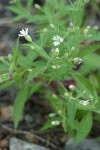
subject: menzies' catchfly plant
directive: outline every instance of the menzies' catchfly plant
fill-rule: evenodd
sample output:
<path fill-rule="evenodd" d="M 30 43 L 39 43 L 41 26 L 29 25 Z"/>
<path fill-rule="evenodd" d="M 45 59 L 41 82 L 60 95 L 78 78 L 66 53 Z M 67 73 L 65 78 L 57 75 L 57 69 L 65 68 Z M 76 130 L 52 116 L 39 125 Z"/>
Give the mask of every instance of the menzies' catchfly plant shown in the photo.
<path fill-rule="evenodd" d="M 99 80 L 100 74 L 100 58 L 99 54 L 96 50 L 100 49 L 100 45 L 98 41 L 100 41 L 100 32 L 97 28 L 93 27 L 89 27 L 88 24 L 84 23 L 85 13 L 85 8 L 87 4 L 88 0 L 73 0 L 75 1 L 57 0 L 54 1 L 50 0 L 46 0 L 43 6 L 39 6 L 37 3 L 34 7 L 33 4 L 33 0 L 27 0 L 25 6 L 20 0 L 7 7 L 7 9 L 16 15 L 12 21 L 14 22 L 24 22 L 26 27 L 25 29 L 20 29 L 18 37 L 12 50 L 11 54 L 5 57 L 0 57 L 0 62 L 3 67 L 7 69 L 1 71 L 0 79 L 1 85 L 1 89 L 6 87 L 13 86 L 17 86 L 17 94 L 15 98 L 14 105 L 14 110 L 13 114 L 14 118 L 14 125 L 17 129 L 19 122 L 21 121 L 23 109 L 26 102 L 32 94 L 36 92 L 45 98 L 49 103 L 52 108 L 51 111 L 54 115 L 50 116 L 48 113 L 48 119 L 41 128 L 41 131 L 58 126 L 63 129 L 65 133 L 73 137 L 76 143 L 79 142 L 88 135 L 91 130 L 93 124 L 94 116 L 100 115 L 100 78 Z M 24 43 L 22 38 L 25 38 Z M 28 30 L 27 25 L 29 28 Z"/>

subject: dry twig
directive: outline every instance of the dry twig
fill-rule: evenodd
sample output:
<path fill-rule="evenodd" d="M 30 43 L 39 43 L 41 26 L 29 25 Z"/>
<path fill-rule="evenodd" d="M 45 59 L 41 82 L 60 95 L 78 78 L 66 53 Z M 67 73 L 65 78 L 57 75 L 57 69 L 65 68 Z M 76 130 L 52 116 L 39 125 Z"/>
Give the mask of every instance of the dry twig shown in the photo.
<path fill-rule="evenodd" d="M 44 143 L 46 143 L 46 144 L 54 149 L 60 150 L 60 148 L 54 144 L 49 141 L 48 141 L 45 139 L 35 134 L 31 133 L 27 131 L 17 130 L 18 129 L 13 129 L 4 125 L 0 125 L 2 129 L 3 128 L 5 130 L 6 130 L 15 134 L 22 134 L 32 136 L 30 137 L 35 138 Z"/>

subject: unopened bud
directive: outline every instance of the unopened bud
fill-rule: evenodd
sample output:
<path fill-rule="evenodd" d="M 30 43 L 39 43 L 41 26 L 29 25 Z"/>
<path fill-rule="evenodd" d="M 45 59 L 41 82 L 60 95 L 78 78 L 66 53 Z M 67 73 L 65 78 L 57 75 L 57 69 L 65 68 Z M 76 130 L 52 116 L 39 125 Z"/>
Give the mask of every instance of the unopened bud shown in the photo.
<path fill-rule="evenodd" d="M 46 28 L 45 27 L 43 31 L 44 33 L 48 32 L 48 29 Z"/>
<path fill-rule="evenodd" d="M 94 26 L 93 29 L 98 30 L 100 28 L 98 26 Z"/>
<path fill-rule="evenodd" d="M 73 91 L 75 90 L 75 86 L 74 85 L 70 85 L 69 88 L 72 92 Z"/>
<path fill-rule="evenodd" d="M 31 49 L 35 49 L 35 47 L 34 46 L 30 46 Z"/>
<path fill-rule="evenodd" d="M 88 3 L 90 1 L 88 0 L 84 0 L 85 3 Z"/>
<path fill-rule="evenodd" d="M 88 28 L 84 29 L 83 33 L 86 34 L 88 33 Z"/>
<path fill-rule="evenodd" d="M 33 70 L 31 69 L 27 69 L 27 71 L 31 72 Z"/>
<path fill-rule="evenodd" d="M 82 103 L 84 106 L 90 104 L 90 101 L 88 100 L 84 100 L 86 101 L 82 101 L 84 102 Z"/>
<path fill-rule="evenodd" d="M 87 25 L 87 29 L 90 29 L 92 27 L 88 26 Z"/>
<path fill-rule="evenodd" d="M 52 121 L 51 124 L 54 125 L 59 125 L 60 123 L 60 122 L 56 120 L 57 121 Z"/>
<path fill-rule="evenodd" d="M 89 34 L 88 37 L 91 37 L 93 35 Z"/>
<path fill-rule="evenodd" d="M 64 56 L 66 58 L 68 58 L 68 53 L 65 53 Z"/>
<path fill-rule="evenodd" d="M 72 22 L 68 25 L 71 27 L 73 27 L 73 23 Z"/>
<path fill-rule="evenodd" d="M 50 24 L 50 27 L 55 29 L 55 26 L 52 24 Z"/>
<path fill-rule="evenodd" d="M 64 96 L 68 96 L 68 93 L 66 92 L 65 91 Z"/>
<path fill-rule="evenodd" d="M 55 113 L 51 113 L 50 112 L 49 117 L 54 117 L 55 115 Z"/>
<path fill-rule="evenodd" d="M 4 60 L 4 59 L 1 55 L 0 60 L 2 63 Z"/>
<path fill-rule="evenodd" d="M 57 98 L 56 94 L 52 94 L 53 99 L 54 98 Z"/>
<path fill-rule="evenodd" d="M 54 52 L 54 56 L 57 57 L 59 54 L 59 48 L 57 48 L 52 52 Z"/>
<path fill-rule="evenodd" d="M 54 69 L 58 68 L 54 65 L 52 65 L 52 68 Z"/>
<path fill-rule="evenodd" d="M 36 4 L 33 6 L 37 9 L 41 9 L 40 5 Z"/>
<path fill-rule="evenodd" d="M 8 59 L 11 63 L 12 59 L 12 55 L 10 54 L 8 54 Z"/>
<path fill-rule="evenodd" d="M 31 39 L 30 35 L 23 36 L 25 37 L 25 38 L 28 42 L 32 42 L 32 37 Z"/>
<path fill-rule="evenodd" d="M 73 61 L 74 65 L 78 65 L 82 63 L 82 59 L 80 58 L 74 58 Z"/>
<path fill-rule="evenodd" d="M 71 51 L 74 51 L 75 49 L 75 47 L 73 47 L 72 46 Z"/>

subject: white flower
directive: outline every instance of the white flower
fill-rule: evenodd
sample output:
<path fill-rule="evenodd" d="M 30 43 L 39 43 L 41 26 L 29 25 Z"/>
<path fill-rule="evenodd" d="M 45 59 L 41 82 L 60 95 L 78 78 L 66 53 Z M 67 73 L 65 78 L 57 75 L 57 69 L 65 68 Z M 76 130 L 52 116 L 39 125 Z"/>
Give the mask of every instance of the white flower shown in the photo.
<path fill-rule="evenodd" d="M 29 31 L 28 32 L 28 28 L 25 28 L 25 30 L 23 29 L 21 30 L 19 35 L 20 37 L 24 37 L 27 36 Z"/>
<path fill-rule="evenodd" d="M 24 28 L 26 29 L 22 29 L 20 32 L 19 37 L 24 37 L 28 42 L 32 42 L 32 37 L 31 39 L 30 35 L 28 35 L 29 30 L 27 29 L 29 28 Z"/>
<path fill-rule="evenodd" d="M 83 100 L 83 104 L 84 106 L 89 104 L 91 102 L 89 100 L 85 100 L 84 102 Z"/>
<path fill-rule="evenodd" d="M 54 46 L 58 46 L 62 41 L 63 43 L 63 38 L 57 35 L 56 36 L 52 36 L 54 37 L 52 38 L 54 42 L 53 44 Z"/>
<path fill-rule="evenodd" d="M 78 64 L 81 64 L 83 60 L 80 58 L 79 59 Z"/>

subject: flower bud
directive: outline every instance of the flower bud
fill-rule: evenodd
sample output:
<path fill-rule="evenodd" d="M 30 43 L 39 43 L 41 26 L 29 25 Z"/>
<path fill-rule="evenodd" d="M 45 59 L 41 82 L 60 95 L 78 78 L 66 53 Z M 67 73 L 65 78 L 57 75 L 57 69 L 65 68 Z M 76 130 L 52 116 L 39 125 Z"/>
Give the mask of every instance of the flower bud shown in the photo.
<path fill-rule="evenodd" d="M 28 42 L 32 42 L 32 37 L 31 39 L 30 35 L 23 36 L 25 37 L 25 38 Z"/>
<path fill-rule="evenodd" d="M 57 48 L 53 51 L 54 53 L 55 58 L 56 57 L 59 56 L 59 49 Z"/>
<path fill-rule="evenodd" d="M 52 68 L 54 69 L 58 68 L 54 65 L 52 65 Z"/>
<path fill-rule="evenodd" d="M 88 0 L 84 0 L 85 3 L 88 3 L 90 1 Z"/>
<path fill-rule="evenodd" d="M 72 92 L 73 91 L 75 90 L 75 86 L 74 85 L 70 85 L 69 88 Z"/>
<path fill-rule="evenodd" d="M 68 96 L 68 93 L 66 92 L 65 91 L 64 96 Z"/>
<path fill-rule="evenodd" d="M 52 24 L 50 24 L 50 27 L 55 29 L 55 26 Z"/>
<path fill-rule="evenodd" d="M 91 35 L 90 33 L 88 36 L 89 38 L 93 36 Z"/>
<path fill-rule="evenodd" d="M 60 123 L 60 122 L 56 120 L 57 121 L 52 121 L 51 124 L 54 125 L 59 125 Z"/>
<path fill-rule="evenodd" d="M 87 27 L 86 29 L 84 29 L 83 33 L 86 34 L 87 34 L 89 30 L 88 29 Z"/>
<path fill-rule="evenodd" d="M 43 33 L 49 32 L 48 31 L 48 29 L 46 28 L 44 28 Z"/>
<path fill-rule="evenodd" d="M 72 46 L 71 51 L 74 51 L 75 49 L 75 47 L 73 47 Z"/>
<path fill-rule="evenodd" d="M 90 29 L 92 27 L 88 26 L 87 25 L 87 29 Z"/>
<path fill-rule="evenodd" d="M 27 69 L 27 71 L 31 72 L 33 70 L 31 69 Z"/>
<path fill-rule="evenodd" d="M 74 65 L 78 65 L 82 63 L 82 59 L 80 58 L 74 58 L 73 61 Z"/>
<path fill-rule="evenodd" d="M 10 54 L 8 54 L 8 59 L 11 63 L 12 59 L 12 55 Z"/>
<path fill-rule="evenodd" d="M 94 26 L 93 29 L 98 30 L 100 28 L 98 26 Z"/>
<path fill-rule="evenodd" d="M 66 58 L 68 58 L 68 53 L 65 53 L 64 56 Z"/>
<path fill-rule="evenodd" d="M 71 27 L 73 27 L 73 23 L 71 21 L 69 25 Z"/>
<path fill-rule="evenodd" d="M 34 46 L 30 46 L 31 49 L 35 49 L 35 47 Z"/>
<path fill-rule="evenodd" d="M 57 98 L 56 94 L 52 94 L 53 99 L 54 98 Z"/>
<path fill-rule="evenodd" d="M 41 9 L 40 5 L 36 4 L 33 6 L 37 9 Z"/>
<path fill-rule="evenodd" d="M 55 113 L 51 113 L 50 112 L 49 117 L 54 117 L 55 115 Z"/>
<path fill-rule="evenodd" d="M 84 102 L 82 103 L 84 106 L 89 104 L 91 102 L 88 100 L 84 100 L 86 101 L 82 101 Z"/>

